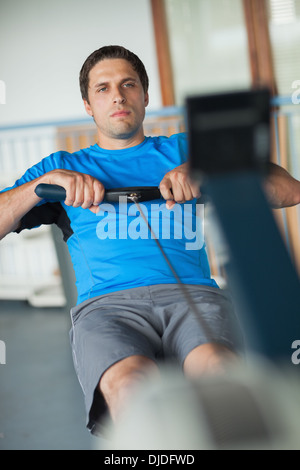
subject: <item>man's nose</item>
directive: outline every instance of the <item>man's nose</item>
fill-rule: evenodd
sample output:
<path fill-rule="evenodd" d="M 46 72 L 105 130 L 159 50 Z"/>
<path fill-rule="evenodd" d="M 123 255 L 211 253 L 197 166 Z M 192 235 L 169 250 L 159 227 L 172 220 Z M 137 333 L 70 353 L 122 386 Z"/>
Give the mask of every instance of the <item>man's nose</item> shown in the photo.
<path fill-rule="evenodd" d="M 114 103 L 121 104 L 125 102 L 126 100 L 126 99 L 124 95 L 121 90 L 117 89 L 114 94 L 114 98 L 113 99 Z"/>

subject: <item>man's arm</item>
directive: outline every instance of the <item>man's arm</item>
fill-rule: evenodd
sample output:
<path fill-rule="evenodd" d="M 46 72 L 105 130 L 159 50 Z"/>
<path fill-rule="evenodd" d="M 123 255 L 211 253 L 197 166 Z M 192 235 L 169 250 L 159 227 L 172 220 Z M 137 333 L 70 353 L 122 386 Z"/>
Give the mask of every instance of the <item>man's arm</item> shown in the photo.
<path fill-rule="evenodd" d="M 32 181 L 23 185 L 0 194 L 0 241 L 9 233 L 15 230 L 19 227 L 21 218 L 35 206 L 40 201 L 39 197 L 35 195 L 34 190 L 37 183 Z"/>
<path fill-rule="evenodd" d="M 264 187 L 266 192 L 266 196 L 269 201 L 270 205 L 274 208 L 280 208 L 292 206 L 296 205 L 300 203 L 300 181 L 294 178 L 283 168 L 273 163 L 270 163 L 269 174 L 265 181 Z"/>
<path fill-rule="evenodd" d="M 49 172 L 34 180 L 0 194 L 0 241 L 9 233 L 17 229 L 23 216 L 33 208 L 41 199 L 35 193 L 36 186 L 41 183 L 62 185 L 66 190 L 66 197 L 65 204 L 69 206 L 87 208 L 96 213 L 99 205 L 103 199 L 105 190 L 103 185 L 97 179 L 85 174 L 68 170 L 57 169 Z"/>
<path fill-rule="evenodd" d="M 283 168 L 270 162 L 269 173 L 264 183 L 264 188 L 270 204 L 273 208 L 279 208 L 293 206 L 300 203 L 300 181 L 294 178 Z M 160 183 L 160 190 L 162 195 L 167 201 L 166 205 L 170 210 L 176 202 L 184 202 L 200 196 L 198 184 L 190 179 L 188 163 L 185 163 L 168 172 Z"/>

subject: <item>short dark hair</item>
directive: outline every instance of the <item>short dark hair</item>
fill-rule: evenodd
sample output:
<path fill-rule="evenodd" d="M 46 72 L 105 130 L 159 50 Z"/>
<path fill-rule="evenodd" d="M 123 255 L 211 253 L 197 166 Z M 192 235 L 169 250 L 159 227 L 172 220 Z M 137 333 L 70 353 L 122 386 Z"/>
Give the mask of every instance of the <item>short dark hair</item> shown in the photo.
<path fill-rule="evenodd" d="M 115 45 L 111 45 L 102 47 L 94 51 L 85 61 L 81 69 L 79 78 L 80 84 L 80 89 L 82 98 L 88 102 L 89 73 L 92 68 L 99 62 L 105 59 L 125 59 L 131 64 L 133 68 L 138 74 L 145 93 L 148 91 L 149 83 L 149 79 L 144 65 L 137 55 L 125 48 L 121 46 Z"/>

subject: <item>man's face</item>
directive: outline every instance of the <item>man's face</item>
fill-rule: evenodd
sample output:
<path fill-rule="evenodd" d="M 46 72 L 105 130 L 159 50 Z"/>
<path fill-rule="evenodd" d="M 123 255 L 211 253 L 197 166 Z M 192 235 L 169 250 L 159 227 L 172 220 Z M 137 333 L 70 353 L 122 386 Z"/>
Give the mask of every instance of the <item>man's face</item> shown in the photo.
<path fill-rule="evenodd" d="M 88 91 L 89 103 L 83 101 L 88 114 L 93 117 L 98 129 L 99 139 L 108 149 L 115 139 L 134 141 L 138 140 L 142 141 L 144 137 L 142 124 L 145 116 L 145 108 L 148 104 L 148 93 L 144 93 L 142 85 L 138 75 L 134 70 L 129 62 L 123 59 L 106 59 L 97 63 L 91 70 L 89 74 L 89 87 Z"/>

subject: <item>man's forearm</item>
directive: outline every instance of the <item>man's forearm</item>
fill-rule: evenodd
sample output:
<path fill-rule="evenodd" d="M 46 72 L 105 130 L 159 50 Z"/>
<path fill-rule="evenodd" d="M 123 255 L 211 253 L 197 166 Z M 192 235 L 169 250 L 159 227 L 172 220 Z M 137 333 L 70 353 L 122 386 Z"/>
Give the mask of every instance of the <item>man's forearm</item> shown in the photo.
<path fill-rule="evenodd" d="M 70 170 L 58 169 L 50 171 L 35 179 L 19 187 L 0 194 L 0 240 L 9 233 L 17 229 L 21 219 L 28 212 L 41 200 L 35 193 L 35 188 L 39 183 L 55 184 L 60 185 L 66 189 L 66 197 L 65 204 L 69 206 L 80 207 L 91 210 L 92 212 L 97 213 L 99 205 L 102 201 L 105 193 L 105 189 L 102 183 L 94 177 L 90 175 Z"/>
<path fill-rule="evenodd" d="M 39 202 L 40 198 L 35 194 L 34 190 L 38 182 L 39 178 L 21 186 L 0 194 L 0 240 L 4 238 L 9 233 L 17 229 L 19 225 L 21 218 Z"/>

